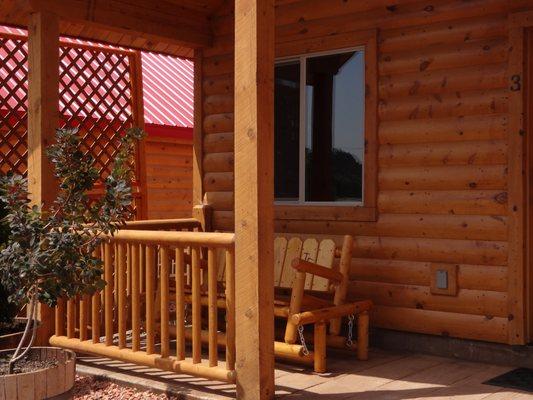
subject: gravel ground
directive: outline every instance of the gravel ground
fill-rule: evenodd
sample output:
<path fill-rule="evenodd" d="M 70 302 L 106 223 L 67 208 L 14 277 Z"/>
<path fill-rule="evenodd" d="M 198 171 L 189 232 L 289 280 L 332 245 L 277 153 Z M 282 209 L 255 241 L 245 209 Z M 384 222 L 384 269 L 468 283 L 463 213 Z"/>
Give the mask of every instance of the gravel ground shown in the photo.
<path fill-rule="evenodd" d="M 29 357 L 25 357 L 19 361 L 15 364 L 14 371 L 15 374 L 19 373 L 23 373 L 35 371 L 41 369 L 49 368 L 57 365 L 57 361 L 53 360 L 34 360 Z M 0 376 L 8 374 L 9 368 L 9 358 L 2 358 L 0 361 Z"/>
<path fill-rule="evenodd" d="M 155 400 L 175 400 L 178 398 L 162 394 L 157 394 L 147 391 L 143 391 L 123 386 L 118 385 L 102 378 L 87 376 L 77 376 L 73 390 L 73 399 L 78 400 L 127 400 L 132 399 Z"/>

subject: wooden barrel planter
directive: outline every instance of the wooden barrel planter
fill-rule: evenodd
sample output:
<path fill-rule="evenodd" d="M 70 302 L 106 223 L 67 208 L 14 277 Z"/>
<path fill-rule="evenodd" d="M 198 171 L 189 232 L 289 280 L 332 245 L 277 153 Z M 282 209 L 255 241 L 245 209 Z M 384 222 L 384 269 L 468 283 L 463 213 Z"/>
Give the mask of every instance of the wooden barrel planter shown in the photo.
<path fill-rule="evenodd" d="M 28 400 L 32 399 L 36 400 L 58 398 L 68 398 L 62 396 L 71 390 L 74 384 L 76 355 L 73 351 L 52 347 L 36 347 L 30 350 L 28 357 L 33 360 L 46 361 L 57 361 L 57 365 L 25 373 L 21 373 L 8 375 L 0 375 L 0 398 L 3 400 Z M 0 358 L 3 358 L 12 353 L 13 349 L 0 351 Z"/>

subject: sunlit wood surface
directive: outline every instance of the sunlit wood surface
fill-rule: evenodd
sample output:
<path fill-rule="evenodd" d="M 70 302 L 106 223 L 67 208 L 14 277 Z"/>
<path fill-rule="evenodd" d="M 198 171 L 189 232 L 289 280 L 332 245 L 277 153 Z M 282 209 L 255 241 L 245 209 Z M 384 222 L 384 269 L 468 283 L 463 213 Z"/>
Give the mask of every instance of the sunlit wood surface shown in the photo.
<path fill-rule="evenodd" d="M 302 372 L 293 372 L 289 369 L 283 368 L 276 369 L 276 386 L 278 395 L 292 399 L 313 399 L 317 398 L 334 400 L 347 399 L 359 400 L 364 399 L 380 400 L 385 399 L 462 399 L 533 399 L 533 394 L 486 385 L 482 383 L 513 368 L 503 366 L 499 366 L 476 363 L 425 355 L 394 353 L 379 351 L 373 351 L 369 360 L 365 362 L 343 357 L 332 358 L 329 364 L 330 374 L 319 375 Z"/>
<path fill-rule="evenodd" d="M 484 400 L 533 399 L 533 393 L 529 393 L 482 384 L 487 380 L 510 370 L 513 367 L 484 364 L 419 354 L 412 354 L 371 349 L 369 361 L 358 361 L 355 356 L 347 357 L 345 353 L 332 354 L 328 359 L 328 374 L 315 374 L 308 369 L 292 365 L 277 363 L 275 372 L 276 398 L 293 399 L 364 400 L 437 399 Z M 138 382 L 155 390 L 167 390 L 172 394 L 185 393 L 204 399 L 230 399 L 235 397 L 234 385 L 174 374 L 138 367 L 102 358 L 82 357 L 81 362 L 83 367 L 118 380 L 124 379 L 131 383 Z"/>

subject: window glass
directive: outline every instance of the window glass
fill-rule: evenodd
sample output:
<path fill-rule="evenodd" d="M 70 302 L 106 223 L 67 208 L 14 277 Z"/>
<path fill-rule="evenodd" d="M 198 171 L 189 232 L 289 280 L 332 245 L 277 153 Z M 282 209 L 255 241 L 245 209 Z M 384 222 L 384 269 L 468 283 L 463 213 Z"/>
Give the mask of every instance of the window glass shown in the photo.
<path fill-rule="evenodd" d="M 275 73 L 275 196 L 277 201 L 322 202 L 361 202 L 363 197 L 364 127 L 365 84 L 364 79 L 364 54 L 361 50 L 322 56 L 304 56 L 294 61 L 276 64 Z M 300 155 L 305 158 L 301 165 L 304 170 L 300 171 Z M 299 73 L 304 66 L 305 78 Z M 301 100 L 305 102 L 303 107 L 299 107 Z M 305 85 L 303 92 L 299 89 Z"/>
<path fill-rule="evenodd" d="M 362 201 L 364 144 L 364 60 L 363 53 L 359 51 L 311 58 L 307 59 L 306 78 L 306 102 L 305 169 L 305 200 L 313 202 L 320 201 Z"/>
<path fill-rule="evenodd" d="M 299 200 L 299 142 L 300 120 L 300 65 L 298 61 L 288 63 L 278 64 L 275 69 L 275 119 L 274 123 L 275 137 L 275 199 L 283 201 Z"/>

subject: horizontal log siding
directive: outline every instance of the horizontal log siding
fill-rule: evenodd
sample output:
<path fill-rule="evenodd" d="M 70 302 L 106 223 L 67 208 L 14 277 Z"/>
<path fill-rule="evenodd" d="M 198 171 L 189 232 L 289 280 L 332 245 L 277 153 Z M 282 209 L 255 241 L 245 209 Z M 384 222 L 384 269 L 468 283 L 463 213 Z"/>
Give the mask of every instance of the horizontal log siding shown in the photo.
<path fill-rule="evenodd" d="M 191 216 L 192 204 L 192 140 L 161 137 L 147 136 L 145 145 L 147 180 L 147 219 L 179 218 Z"/>
<path fill-rule="evenodd" d="M 508 61 L 507 25 L 508 0 L 387 1 L 305 0 L 279 2 L 276 11 L 276 42 L 305 52 L 313 38 L 346 47 L 351 35 L 362 30 L 378 28 L 379 93 L 378 212 L 377 222 L 353 222 L 338 220 L 333 216 L 330 221 L 276 220 L 276 231 L 298 234 L 331 235 L 351 234 L 356 236 L 349 295 L 373 299 L 376 305 L 372 320 L 375 326 L 409 331 L 501 342 L 508 342 L 507 250 L 508 246 L 507 144 L 508 98 L 506 69 Z M 225 11 L 214 23 L 216 40 L 213 47 L 205 51 L 204 78 L 204 176 L 205 198 L 214 208 L 214 229 L 233 231 L 233 92 L 232 15 Z M 432 263 L 458 264 L 458 296 L 443 296 L 430 294 L 430 268 Z M 526 7 L 528 2 L 518 0 L 511 7 Z"/>
<path fill-rule="evenodd" d="M 233 204 L 234 176 L 233 172 L 234 152 L 234 124 L 233 111 L 234 107 L 233 52 L 233 14 L 228 1 L 220 13 L 221 17 L 214 21 L 214 42 L 212 47 L 204 50 L 203 69 L 203 129 L 204 133 L 203 142 L 203 175 L 204 197 L 207 202 L 213 206 L 213 229 L 232 231 L 234 218 Z"/>

